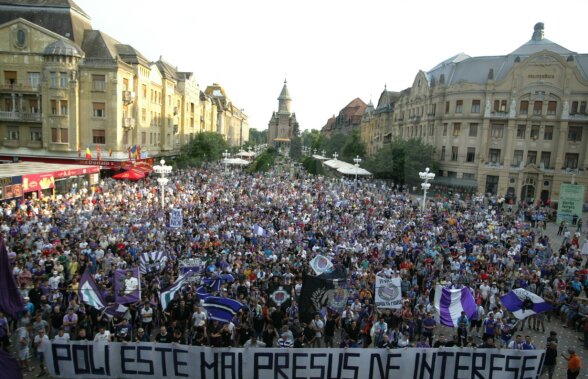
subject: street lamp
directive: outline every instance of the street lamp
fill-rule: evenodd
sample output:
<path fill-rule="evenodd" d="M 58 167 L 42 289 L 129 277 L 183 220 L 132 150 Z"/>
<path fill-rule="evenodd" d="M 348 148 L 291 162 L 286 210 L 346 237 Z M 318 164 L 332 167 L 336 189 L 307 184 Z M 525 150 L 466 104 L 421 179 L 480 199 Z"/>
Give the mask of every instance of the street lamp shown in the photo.
<path fill-rule="evenodd" d="M 227 173 L 228 169 L 228 159 L 230 156 L 230 152 L 229 154 L 228 150 L 225 150 L 224 154 L 223 152 L 222 154 L 224 159 L 225 167 L 225 173 Z"/>
<path fill-rule="evenodd" d="M 424 181 L 421 185 L 422 190 L 423 189 L 424 193 L 422 205 L 422 209 L 423 213 L 425 211 L 427 190 L 429 189 L 431 185 L 429 182 L 435 178 L 435 174 L 431 172 L 430 171 L 428 167 L 427 167 L 424 172 L 419 172 L 419 175 L 420 179 Z"/>
<path fill-rule="evenodd" d="M 339 156 L 338 153 L 335 152 L 333 155 L 333 159 L 336 160 L 337 160 L 338 156 Z"/>
<path fill-rule="evenodd" d="M 161 187 L 161 206 L 164 210 L 164 202 L 165 198 L 164 193 L 165 187 L 168 183 L 168 178 L 164 177 L 170 174 L 173 167 L 165 165 L 165 159 L 160 159 L 160 165 L 153 165 L 153 171 L 161 176 L 157 180 L 157 181 Z"/>
<path fill-rule="evenodd" d="M 325 156 L 326 152 L 324 149 L 321 151 L 323 158 Z"/>
<path fill-rule="evenodd" d="M 353 160 L 355 163 L 356 170 L 355 175 L 355 179 L 357 182 L 357 173 L 359 169 L 359 164 L 361 163 L 362 159 L 357 155 Z"/>

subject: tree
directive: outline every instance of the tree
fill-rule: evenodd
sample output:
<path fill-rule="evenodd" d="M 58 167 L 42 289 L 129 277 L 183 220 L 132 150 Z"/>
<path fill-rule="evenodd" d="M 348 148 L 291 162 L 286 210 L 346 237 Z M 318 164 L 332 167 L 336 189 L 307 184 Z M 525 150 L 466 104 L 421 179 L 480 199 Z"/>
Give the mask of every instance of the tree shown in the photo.
<path fill-rule="evenodd" d="M 406 140 L 396 139 L 380 150 L 372 157 L 365 162 L 365 168 L 373 173 L 375 177 L 380 178 L 394 179 L 397 183 L 414 185 L 420 182 L 419 174 L 428 166 L 434 172 L 438 172 L 439 164 L 435 160 L 435 146 L 425 144 L 419 139 L 414 139 Z"/>
<path fill-rule="evenodd" d="M 347 135 L 340 133 L 332 135 L 329 139 L 325 137 L 321 149 L 325 150 L 328 157 L 332 156 L 335 152 L 341 156 L 342 148 L 346 144 L 347 140 Z"/>
<path fill-rule="evenodd" d="M 251 146 L 266 144 L 268 141 L 268 131 L 267 129 L 260 131 L 259 131 L 255 128 L 250 128 L 249 131 L 249 138 L 248 145 L 253 145 Z"/>
<path fill-rule="evenodd" d="M 324 137 L 320 134 L 320 130 L 312 129 L 310 130 L 304 130 L 301 135 L 301 140 L 302 145 L 308 147 L 312 150 L 317 149 L 318 152 L 321 147 Z"/>
<path fill-rule="evenodd" d="M 178 161 L 186 163 L 187 162 L 191 162 L 187 165 L 197 165 L 204 161 L 213 161 L 220 160 L 225 149 L 228 149 L 228 145 L 221 134 L 213 132 L 204 132 L 200 133 L 197 133 L 191 141 L 186 145 L 182 147 L 181 154 Z"/>
<path fill-rule="evenodd" d="M 349 162 L 353 162 L 353 159 L 358 156 L 365 157 L 366 151 L 364 144 L 362 143 L 359 130 L 355 130 L 347 136 L 345 143 L 341 150 L 341 159 Z"/>
<path fill-rule="evenodd" d="M 299 129 L 297 124 L 295 124 L 293 128 L 292 135 L 290 143 L 290 149 L 289 154 L 290 158 L 294 160 L 298 160 L 301 157 L 302 153 L 302 146 Z"/>

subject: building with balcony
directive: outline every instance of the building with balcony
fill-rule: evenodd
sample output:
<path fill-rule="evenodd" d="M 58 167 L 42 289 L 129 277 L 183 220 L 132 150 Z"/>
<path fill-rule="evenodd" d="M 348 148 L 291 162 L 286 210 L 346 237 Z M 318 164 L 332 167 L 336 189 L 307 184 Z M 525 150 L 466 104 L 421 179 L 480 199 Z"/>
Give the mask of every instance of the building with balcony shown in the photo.
<path fill-rule="evenodd" d="M 99 159 L 102 167 L 112 167 L 128 159 L 132 148 L 141 152 L 137 157 L 151 157 L 178 154 L 182 145 L 187 143 L 200 131 L 219 129 L 206 123 L 216 123 L 219 103 L 203 94 L 192 72 L 184 72 L 162 59 L 152 62 L 131 45 L 120 42 L 102 31 L 92 29 L 89 16 L 71 0 L 22 0 L 0 2 L 0 78 L 0 160 L 18 161 L 23 160 L 93 164 Z M 231 138 L 240 135 L 248 139 L 248 123 L 244 122 L 244 133 L 234 132 Z M 92 159 L 85 159 L 85 149 L 90 148 Z M 247 120 L 241 109 L 238 118 Z M 221 128 L 220 132 L 226 135 L 227 131 Z"/>
<path fill-rule="evenodd" d="M 382 117 L 380 125 L 375 121 L 377 109 L 364 117 L 362 124 L 362 137 L 369 153 L 373 154 L 393 138 L 418 138 L 436 147 L 442 170 L 434 182 L 452 186 L 469 187 L 473 191 L 527 201 L 558 199 L 560 183 L 575 181 L 588 186 L 588 54 L 580 54 L 569 50 L 545 38 L 543 23 L 537 23 L 531 39 L 509 54 L 501 56 L 471 57 L 464 54 L 459 54 L 440 63 L 428 72 L 418 71 L 411 87 L 401 92 L 392 104 L 387 117 Z M 382 96 L 389 96 L 385 90 Z"/>

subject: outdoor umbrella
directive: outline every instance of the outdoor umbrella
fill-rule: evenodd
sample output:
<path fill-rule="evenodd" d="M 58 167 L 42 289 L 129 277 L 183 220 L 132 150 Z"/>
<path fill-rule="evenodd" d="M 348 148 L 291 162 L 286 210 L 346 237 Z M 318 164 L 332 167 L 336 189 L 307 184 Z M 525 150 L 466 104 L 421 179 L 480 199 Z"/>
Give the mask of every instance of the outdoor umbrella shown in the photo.
<path fill-rule="evenodd" d="M 114 179 L 125 180 L 123 179 L 130 180 L 137 180 L 141 179 L 145 177 L 145 173 L 141 172 L 142 171 L 134 170 L 133 169 L 114 175 L 113 177 Z"/>

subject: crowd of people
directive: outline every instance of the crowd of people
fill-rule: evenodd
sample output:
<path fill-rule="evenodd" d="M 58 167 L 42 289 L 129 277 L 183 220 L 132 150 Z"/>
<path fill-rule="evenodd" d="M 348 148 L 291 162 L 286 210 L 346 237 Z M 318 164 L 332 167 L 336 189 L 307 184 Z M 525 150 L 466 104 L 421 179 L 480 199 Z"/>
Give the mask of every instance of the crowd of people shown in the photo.
<path fill-rule="evenodd" d="M 0 313 L 0 339 L 5 350 L 11 345 L 25 371 L 30 368 L 29 356 L 50 341 L 149 341 L 219 347 L 372 347 L 381 348 L 470 346 L 521 349 L 547 348 L 552 360 L 546 358 L 545 367 L 554 367 L 557 356 L 557 335 L 550 335 L 549 345 L 537 347 L 524 330 L 546 331 L 546 321 L 555 320 L 585 333 L 584 341 L 588 347 L 588 304 L 584 302 L 588 286 L 587 276 L 588 238 L 580 226 L 562 225 L 563 243 L 554 245 L 545 234 L 545 221 L 536 222 L 548 210 L 538 205 L 500 203 L 484 197 L 428 199 L 426 210 L 422 213 L 419 202 L 398 186 L 371 180 L 344 180 L 310 175 L 285 165 L 279 170 L 257 174 L 239 172 L 225 173 L 219 168 L 174 171 L 165 192 L 165 211 L 161 208 L 158 182 L 150 178 L 136 182 L 103 179 L 97 185 L 53 198 L 6 201 L 0 205 L 0 230 L 5 240 L 26 311 L 15 318 Z M 108 304 L 115 301 L 113 270 L 136 268 L 145 252 L 163 252 L 166 258 L 157 271 L 141 275 L 141 300 L 130 304 L 122 317 L 112 317 L 81 302 L 78 296 L 80 276 L 87 270 L 93 275 Z M 308 262 L 319 253 L 347 271 L 348 302 L 343 308 L 327 307 L 304 322 L 300 320 L 299 299 L 305 275 L 315 275 Z M 180 261 L 197 257 L 206 267 L 197 280 L 228 274 L 235 280 L 225 280 L 212 294 L 239 300 L 244 306 L 228 324 L 210 319 L 200 300 L 199 281 L 194 281 L 179 291 L 166 309 L 161 308 L 159 294 L 178 278 Z M 435 285 L 471 288 L 478 307 L 475 317 L 463 314 L 456 329 L 442 328 L 434 316 L 433 297 Z M 500 297 L 513 288 L 525 288 L 553 304 L 553 311 L 517 322 L 502 305 Z M 374 306 L 375 275 L 400 278 L 404 305 L 399 309 L 379 309 Z M 278 288 L 290 290 L 291 301 L 278 305 L 268 296 Z M 183 226 L 170 229 L 169 213 L 172 208 L 182 209 Z"/>

